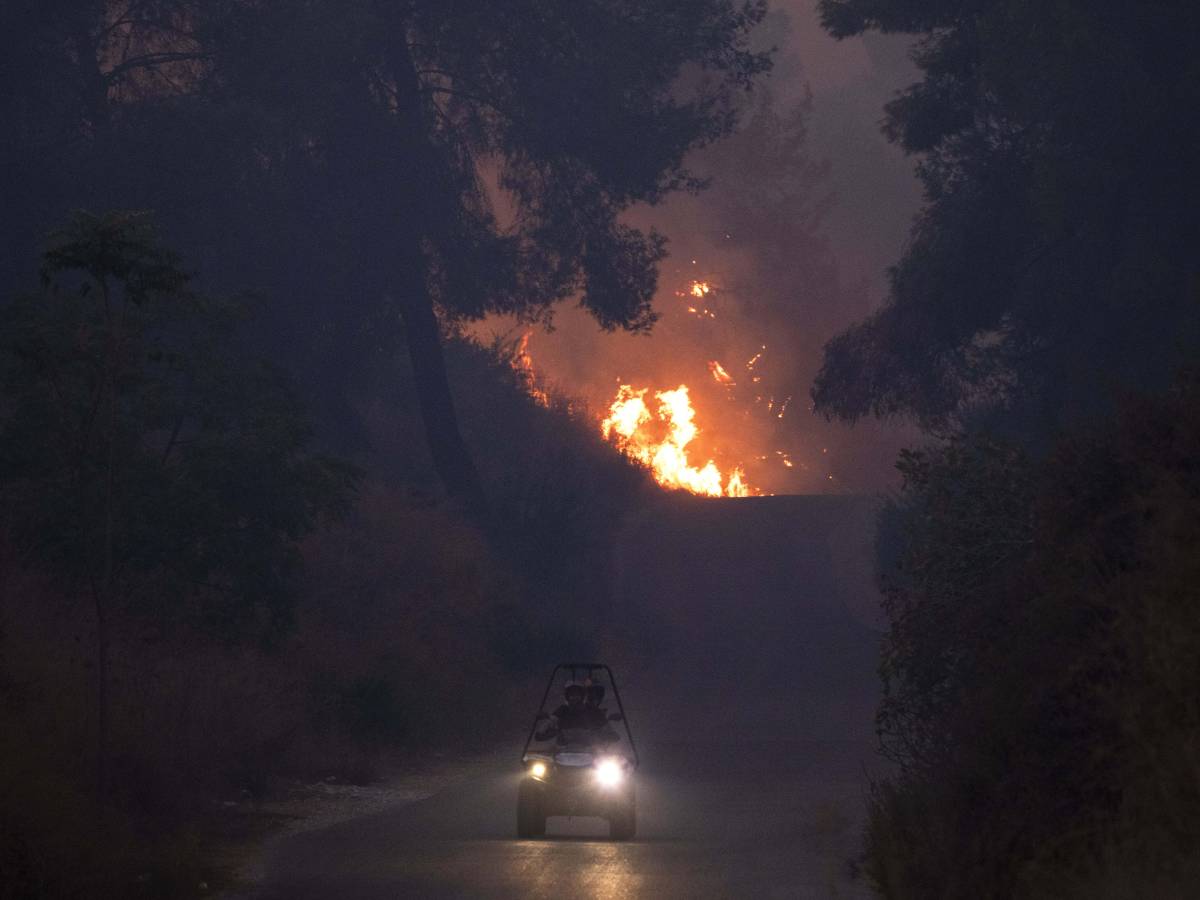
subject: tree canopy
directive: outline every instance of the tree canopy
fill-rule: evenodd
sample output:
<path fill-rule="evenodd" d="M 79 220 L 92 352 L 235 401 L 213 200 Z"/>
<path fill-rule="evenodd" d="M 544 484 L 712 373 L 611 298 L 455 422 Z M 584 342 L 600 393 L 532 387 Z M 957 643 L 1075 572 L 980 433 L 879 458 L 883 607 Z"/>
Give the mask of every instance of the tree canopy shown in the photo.
<path fill-rule="evenodd" d="M 355 473 L 343 464 L 305 451 L 311 433 L 301 407 L 282 374 L 245 356 L 232 337 L 238 308 L 195 295 L 176 255 L 162 245 L 145 215 L 113 213 L 102 216 L 78 214 L 54 237 L 43 261 L 44 292 L 15 298 L 4 304 L 0 345 L 0 494 L 4 499 L 6 527 L 26 551 L 75 588 L 93 594 L 110 612 L 117 602 L 141 607 L 153 597 L 155 615 L 192 615 L 219 629 L 253 622 L 271 628 L 287 622 L 298 556 L 297 541 L 313 529 L 321 516 L 345 510 Z"/>
<path fill-rule="evenodd" d="M 887 106 L 886 133 L 917 158 L 926 198 L 904 256 L 890 272 L 890 294 L 880 311 L 831 341 L 813 393 L 819 412 L 852 420 L 865 415 L 910 415 L 928 424 L 997 415 L 1018 429 L 1042 433 L 1103 408 L 1117 385 L 1163 385 L 1182 351 L 1194 351 L 1200 327 L 1195 247 L 1200 231 L 1200 197 L 1187 149 L 1200 141 L 1197 68 L 1200 13 L 1194 4 L 1164 0 L 1146 3 L 1080 0 L 1055 3 L 991 0 L 951 3 L 934 0 L 823 0 L 820 8 L 826 28 L 838 38 L 873 30 L 919 34 L 914 57 L 924 76 Z"/>
<path fill-rule="evenodd" d="M 898 765 L 896 775 L 875 785 L 867 841 L 867 872 L 884 898 L 959 896 L 996 898 L 1189 897 L 1196 882 L 1200 802 L 1194 776 L 1200 720 L 1200 681 L 1194 661 L 1200 651 L 1200 619 L 1197 615 L 1197 456 L 1200 452 L 1200 381 L 1195 370 L 1184 370 L 1162 394 L 1126 398 L 1119 413 L 1103 425 L 1078 430 L 1039 459 L 1006 442 L 973 433 L 903 457 L 904 486 L 887 511 L 884 543 L 893 550 L 882 581 L 889 627 L 881 648 L 884 696 L 876 721 L 884 752 Z"/>
<path fill-rule="evenodd" d="M 662 238 L 622 222 L 627 207 L 699 185 L 683 164 L 686 152 L 731 130 L 738 93 L 768 68 L 768 57 L 747 49 L 748 34 L 766 11 L 763 0 L 662 0 L 649 4 L 609 0 L 564 4 L 509 0 L 494 3 L 390 0 L 142 3 L 129 0 L 14 13 L 13 26 L 36 39 L 33 55 L 14 70 L 23 97 L 46 94 L 72 99 L 46 108 L 13 99 L 14 168 L 42 185 L 71 184 L 72 204 L 94 203 L 96 194 L 121 193 L 123 202 L 170 211 L 172 231 L 222 257 L 224 278 L 261 287 L 279 303 L 271 318 L 276 346 L 307 364 L 318 356 L 335 387 L 365 357 L 407 343 L 434 462 L 452 494 L 479 498 L 474 466 L 460 436 L 440 348 L 439 325 L 498 311 L 545 320 L 555 302 L 576 297 L 605 328 L 648 329 Z M 27 206 L 44 219 L 61 187 L 46 196 L 29 193 Z M 39 162 L 49 152 L 69 165 L 52 167 Z"/>

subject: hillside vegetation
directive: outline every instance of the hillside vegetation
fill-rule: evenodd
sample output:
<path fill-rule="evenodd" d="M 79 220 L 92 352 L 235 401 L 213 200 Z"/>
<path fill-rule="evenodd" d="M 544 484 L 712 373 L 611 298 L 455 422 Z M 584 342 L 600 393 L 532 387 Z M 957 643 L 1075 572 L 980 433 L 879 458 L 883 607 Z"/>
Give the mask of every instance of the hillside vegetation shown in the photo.
<path fill-rule="evenodd" d="M 620 515 L 649 485 L 645 474 L 603 443 L 590 419 L 561 398 L 545 408 L 533 402 L 503 353 L 451 338 L 448 357 L 468 439 L 477 453 L 495 511 L 483 524 L 443 497 L 432 471 L 404 364 L 380 365 L 390 404 L 365 391 L 357 406 L 367 435 L 351 464 L 318 451 L 340 437 L 314 430 L 283 373 L 258 362 L 240 332 L 238 307 L 204 298 L 144 215 L 76 216 L 56 238 L 45 258 L 46 288 L 5 300 L 0 405 L 0 580 L 4 593 L 0 617 L 0 856 L 5 896 L 187 896 L 202 882 L 220 883 L 211 847 L 227 837 L 220 801 L 270 796 L 288 780 L 330 778 L 364 783 L 378 776 L 398 752 L 430 747 L 475 747 L 514 730 L 512 701 L 546 660 L 565 652 L 587 653 L 599 636 L 611 539 Z"/>

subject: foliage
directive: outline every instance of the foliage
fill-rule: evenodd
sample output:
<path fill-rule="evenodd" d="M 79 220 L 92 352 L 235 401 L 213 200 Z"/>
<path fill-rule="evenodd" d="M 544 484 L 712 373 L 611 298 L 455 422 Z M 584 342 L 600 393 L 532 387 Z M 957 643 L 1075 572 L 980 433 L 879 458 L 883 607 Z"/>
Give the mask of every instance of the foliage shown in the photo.
<path fill-rule="evenodd" d="M 868 868 L 885 897 L 1140 897 L 1152 883 L 1159 897 L 1186 897 L 1194 879 L 1200 829 L 1200 796 L 1195 783 L 1200 688 L 1194 662 L 1200 652 L 1196 553 L 1200 497 L 1200 382 L 1194 372 L 1183 374 L 1166 396 L 1131 399 L 1116 422 L 1064 441 L 1049 460 L 1035 465 L 1005 446 L 978 439 L 907 457 L 902 519 L 906 524 L 895 572 L 887 581 L 889 632 L 882 669 L 889 688 L 878 722 L 885 746 L 900 765 L 898 778 L 876 786 L 868 842 Z"/>
<path fill-rule="evenodd" d="M 5 5 L 0 20 L 17 39 L 4 61 L 0 100 L 9 138 L 0 147 L 6 209 L 0 265 L 0 494 L 3 498 L 0 704 L 7 725 L 0 768 L 0 851 L 36 857 L 15 891 L 50 877 L 59 893 L 138 895 L 130 866 L 153 868 L 160 845 L 144 835 L 196 834 L 214 798 L 269 791 L 280 776 L 369 778 L 380 754 L 397 746 L 478 739 L 503 723 L 524 671 L 565 645 L 593 640 L 612 533 L 624 505 L 646 482 L 559 399 L 550 411 L 533 406 L 503 362 L 451 338 L 446 348 L 468 429 L 496 492 L 496 533 L 484 535 L 430 495 L 411 372 L 395 365 L 404 304 L 423 287 L 449 325 L 500 308 L 541 319 L 554 301 L 578 293 L 606 327 L 646 328 L 661 240 L 618 221 L 627 206 L 698 185 L 682 164 L 684 150 L 727 132 L 738 94 L 767 64 L 742 45 L 763 4 L 707 0 L 638 4 L 283 2 L 162 2 Z M 145 206 L 216 284 L 266 288 L 265 313 L 247 321 L 238 307 L 194 294 L 192 279 L 141 214 L 80 215 L 53 239 L 41 295 L 16 297 L 40 234 L 76 207 Z M 371 491 L 348 510 L 354 472 L 309 450 L 313 437 L 286 377 L 249 359 L 248 348 L 294 366 L 328 443 L 364 451 L 362 407 L 397 405 L 381 417 L 397 438 L 371 446 Z M 97 742 L 110 747 L 108 834 L 92 828 L 87 758 Z M 209 870 L 181 851 L 180 882 L 145 890 L 181 897 Z M 96 683 L 111 685 L 106 726 L 93 701 Z M 479 716 L 447 715 L 482 693 L 489 699 Z M 17 590 L 25 572 L 37 572 L 48 584 Z M 418 97 L 399 98 L 414 73 Z"/>
<path fill-rule="evenodd" d="M 591 604 L 603 604 L 608 591 L 604 581 L 613 534 L 624 514 L 653 490 L 645 469 L 614 449 L 600 434 L 593 409 L 552 385 L 531 386 L 526 375 L 513 367 L 517 345 L 498 337 L 487 349 L 466 342 L 455 347 L 459 357 L 453 372 L 472 386 L 462 391 L 464 424 L 474 444 L 490 448 L 482 460 L 483 472 L 496 498 L 495 512 L 502 529 L 495 539 L 499 548 L 530 583 L 558 597 L 567 592 L 576 598 L 572 615 L 587 615 Z M 503 436 L 511 427 L 528 438 L 515 444 Z M 545 404 L 533 400 L 528 393 L 532 386 L 544 392 Z M 592 584 L 579 585 L 579 572 L 592 572 Z"/>
<path fill-rule="evenodd" d="M 912 415 L 932 434 L 960 434 L 937 448 L 903 456 L 904 493 L 882 522 L 880 544 L 889 628 L 882 665 L 886 693 L 878 719 L 885 750 L 901 765 L 898 778 L 876 786 L 868 840 L 870 872 L 886 897 L 1186 896 L 1195 882 L 1200 814 L 1194 776 L 1200 720 L 1194 659 L 1200 650 L 1195 584 L 1200 394 L 1194 373 L 1182 374 L 1167 394 L 1122 398 L 1122 390 L 1162 390 L 1181 361 L 1193 357 L 1200 332 L 1195 245 L 1200 229 L 1195 178 L 1184 148 L 1198 142 L 1195 4 L 1001 0 L 821 0 L 823 23 L 838 38 L 873 30 L 920 35 L 913 57 L 924 77 L 887 106 L 886 134 L 917 159 L 926 199 L 905 254 L 890 272 L 890 295 L 881 310 L 831 341 L 812 393 L 818 410 L 835 417 Z"/>
<path fill-rule="evenodd" d="M 251 782 L 242 780 L 245 764 L 279 728 L 278 673 L 260 664 L 248 667 L 246 655 L 208 644 L 192 632 L 168 639 L 123 620 L 113 634 L 110 804 L 99 818 L 88 755 L 95 736 L 94 690 L 95 668 L 90 658 L 80 659 L 79 633 L 85 629 L 89 606 L 48 588 L 4 559 L 0 571 L 5 580 L 3 666 L 0 708 L 5 724 L 0 745 L 0 898 L 77 897 L 181 898 L 206 895 L 202 882 L 217 890 L 227 875 L 217 849 L 214 808 L 231 815 L 215 801 L 238 797 Z"/>
<path fill-rule="evenodd" d="M 915 0 L 822 0 L 824 25 L 838 38 L 873 30 L 921 35 L 914 57 L 924 77 L 887 106 L 886 133 L 917 158 L 926 199 L 904 256 L 891 271 L 889 300 L 877 313 L 832 340 L 812 394 L 820 412 L 852 420 L 868 415 L 912 415 L 928 425 L 986 417 L 1015 431 L 1040 436 L 1109 406 L 1115 386 L 1162 387 L 1183 354 L 1193 352 L 1200 332 L 1195 245 L 1200 229 L 1200 198 L 1185 148 L 1198 143 L 1197 47 L 1200 13 L 1194 4 L 1169 0 L 1133 4 L 1112 0 L 922 2 Z"/>
<path fill-rule="evenodd" d="M 685 150 L 724 135 L 732 125 L 733 96 L 767 67 L 766 56 L 745 50 L 746 35 L 762 16 L 763 4 L 708 0 L 673 0 L 644 7 L 609 2 L 548 8 L 531 0 L 506 0 L 502 4 L 366 3 L 260 4 L 242 11 L 213 64 L 226 103 L 250 104 L 265 113 L 257 130 L 275 147 L 288 178 L 318 178 L 326 189 L 346 193 L 334 221 L 357 232 L 352 244 L 387 246 L 417 234 L 428 243 L 430 287 L 445 314 L 476 319 L 488 312 L 518 312 L 536 318 L 553 302 L 575 294 L 605 327 L 647 327 L 652 320 L 649 301 L 662 241 L 618 222 L 618 214 L 634 201 L 653 201 L 695 181 L 682 164 Z M 513 210 L 503 225 L 480 173 L 488 169 Z M 314 153 L 295 154 L 298 141 L 315 142 Z"/>
<path fill-rule="evenodd" d="M 514 586 L 499 596 L 507 611 L 491 610 L 498 652 L 515 673 L 541 668 L 545 659 L 559 657 L 567 648 L 594 649 L 597 634 L 611 623 L 605 621 L 613 545 L 626 513 L 657 490 L 645 471 L 603 440 L 592 409 L 548 383 L 535 386 L 545 393 L 548 406 L 531 399 L 527 377 L 512 367 L 517 342 L 500 335 L 487 348 L 467 338 L 451 337 L 446 340 L 446 362 L 466 440 L 477 452 L 482 477 L 492 500 L 492 522 L 484 536 L 495 565 L 503 569 Z M 420 412 L 403 357 L 388 364 L 379 364 L 363 388 L 359 408 L 372 451 L 362 463 L 382 485 L 397 491 L 396 504 L 405 494 L 429 508 L 423 513 L 438 522 L 450 514 L 435 502 L 438 490 L 428 451 L 420 436 Z"/>
<path fill-rule="evenodd" d="M 325 524 L 302 542 L 304 577 L 298 585 L 294 627 L 269 644 L 235 644 L 192 621 L 126 615 L 114 621 L 110 637 L 110 804 L 103 828 L 97 827 L 89 763 L 96 732 L 95 663 L 85 640 L 93 633 L 90 604 L 65 590 L 61 580 L 25 567 L 0 538 L 0 715 L 7 725 L 0 746 L 0 857 L 6 875 L 0 896 L 193 896 L 202 880 L 215 889 L 229 876 L 227 844 L 264 819 L 255 812 L 258 800 L 278 798 L 298 783 L 371 783 L 389 774 L 397 760 L 406 765 L 449 747 L 472 750 L 511 728 L 515 711 L 524 717 L 532 688 L 510 670 L 495 644 L 525 641 L 519 585 L 479 532 L 448 510 L 410 492 L 369 482 L 361 488 L 352 516 Z"/>
<path fill-rule="evenodd" d="M 53 240 L 43 268 L 46 291 L 10 302 L 3 309 L 3 416 L 0 420 L 0 473 L 8 525 L 17 541 L 45 566 L 79 588 L 122 593 L 168 617 L 192 601 L 201 617 L 224 628 L 260 615 L 275 625 L 286 622 L 297 558 L 296 541 L 315 528 L 321 516 L 345 511 L 355 474 L 341 462 L 304 452 L 310 431 L 296 399 L 281 374 L 242 358 L 233 337 L 235 309 L 194 295 L 175 255 L 161 246 L 146 216 L 113 212 L 101 217 L 79 214 Z"/>
<path fill-rule="evenodd" d="M 731 130 L 737 95 L 768 67 L 767 55 L 747 50 L 747 34 L 764 16 L 763 0 L 662 0 L 651 5 L 616 2 L 547 5 L 536 0 L 472 3 L 325 0 L 310 3 L 169 0 L 153 4 L 90 4 L 12 14 L 12 28 L 32 39 L 38 64 L 14 68 L 11 159 L 5 178 L 29 183 L 12 218 L 42 223 L 62 214 L 60 193 L 73 205 L 136 204 L 165 211 L 175 234 L 215 255 L 204 267 L 231 284 L 261 286 L 274 300 L 263 336 L 277 359 L 314 374 L 309 385 L 328 412 L 353 421 L 345 390 L 370 358 L 408 343 L 433 461 L 448 491 L 481 513 L 487 505 L 471 456 L 459 432 L 433 308 L 446 320 L 476 319 L 492 311 L 546 319 L 555 303 L 576 296 L 604 328 L 647 329 L 663 240 L 620 219 L 629 206 L 699 184 L 683 165 L 684 153 Z M 41 108 L 20 98 L 47 93 L 87 98 Z"/>
<path fill-rule="evenodd" d="M 6 663 L 0 702 L 13 731 L 39 735 L 35 760 L 13 745 L 1 747 L 17 778 L 0 781 L 0 851 L 14 867 L 16 893 L 177 896 L 199 883 L 200 866 L 191 836 L 166 829 L 140 841 L 135 831 L 187 804 L 189 792 L 177 781 L 194 748 L 229 730 L 213 728 L 204 740 L 162 712 L 166 692 L 173 710 L 189 691 L 161 692 L 173 664 L 196 653 L 163 655 L 150 648 L 165 641 L 178 651 L 205 636 L 231 645 L 253 638 L 277 638 L 290 622 L 300 559 L 298 542 L 324 520 L 346 512 L 357 475 L 347 464 L 305 452 L 310 428 L 282 375 L 247 359 L 234 340 L 235 309 L 195 295 L 176 255 L 162 245 L 145 214 L 77 214 L 53 238 L 43 260 L 43 292 L 10 300 L 0 310 L 0 539 L 20 557 L 5 575 L 37 570 L 55 587 L 43 589 L 62 617 L 55 635 L 23 633 L 6 640 L 5 657 L 47 645 L 56 652 Z M 11 626 L 35 600 L 10 576 L 1 612 Z M 22 781 L 27 770 L 28 782 L 46 786 L 45 800 L 32 804 Z M 56 814 L 72 820 L 68 831 L 47 826 Z M 160 729 L 153 735 L 139 729 L 158 714 Z M 79 776 L 87 761 L 95 764 L 94 782 Z M 130 889 L 134 865 L 149 879 Z M 260 730 L 271 716 L 261 708 L 255 712 Z M 242 752 L 252 755 L 262 749 L 252 740 Z"/>
<path fill-rule="evenodd" d="M 994 440 L 978 436 L 960 438 L 934 450 L 902 451 L 898 467 L 905 478 L 902 497 L 884 510 L 880 541 L 900 544 L 889 549 L 895 563 L 883 573 L 884 610 L 889 622 L 881 666 L 885 692 L 878 722 L 885 749 L 900 764 L 935 770 L 954 749 L 946 743 L 952 736 L 929 724 L 963 702 L 980 669 L 991 665 L 990 636 L 1006 625 L 1005 574 L 1029 553 L 1032 542 L 1032 466 L 1022 453 Z"/>

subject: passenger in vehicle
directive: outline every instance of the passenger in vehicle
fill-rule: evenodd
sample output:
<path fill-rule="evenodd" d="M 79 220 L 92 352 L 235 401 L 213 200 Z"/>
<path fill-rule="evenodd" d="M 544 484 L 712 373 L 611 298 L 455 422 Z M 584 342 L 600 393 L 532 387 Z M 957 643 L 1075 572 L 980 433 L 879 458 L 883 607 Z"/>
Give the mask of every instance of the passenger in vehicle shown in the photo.
<path fill-rule="evenodd" d="M 565 702 L 555 709 L 548 724 L 534 735 L 539 740 L 547 740 L 557 737 L 560 744 L 566 743 L 569 737 L 569 732 L 588 729 L 592 715 L 585 706 L 586 691 L 584 685 L 573 681 L 567 683 L 564 689 Z"/>
<path fill-rule="evenodd" d="M 585 695 L 585 709 L 592 727 L 606 727 L 608 709 L 602 706 L 605 694 L 605 688 L 603 684 L 593 683 L 586 686 Z"/>
<path fill-rule="evenodd" d="M 620 740 L 619 736 L 609 724 L 608 711 L 603 705 L 605 690 L 604 684 L 593 683 L 586 686 L 585 701 L 585 708 L 587 727 L 592 734 L 592 739 L 601 743 L 610 743 Z"/>

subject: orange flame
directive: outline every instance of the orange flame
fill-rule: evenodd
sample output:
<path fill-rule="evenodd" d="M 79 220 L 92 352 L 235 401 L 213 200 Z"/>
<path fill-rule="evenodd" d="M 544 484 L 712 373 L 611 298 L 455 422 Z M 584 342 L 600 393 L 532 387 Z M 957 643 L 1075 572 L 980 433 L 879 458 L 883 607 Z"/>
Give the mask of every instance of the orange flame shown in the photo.
<path fill-rule="evenodd" d="M 512 368 L 522 379 L 525 383 L 528 394 L 535 402 L 544 407 L 550 407 L 550 398 L 548 394 L 539 384 L 539 379 L 531 356 L 528 349 L 531 332 L 526 331 L 523 335 L 510 363 Z"/>
<path fill-rule="evenodd" d="M 708 367 L 715 381 L 718 383 L 726 385 L 734 385 L 734 380 L 724 368 L 719 361 L 712 360 L 708 362 Z"/>
<path fill-rule="evenodd" d="M 751 490 L 745 482 L 744 472 L 740 466 L 736 466 L 731 474 L 726 485 L 726 496 L 735 497 L 745 497 L 751 495 Z"/>
<path fill-rule="evenodd" d="M 653 409 L 647 401 L 648 388 L 636 389 L 626 383 L 620 386 L 600 426 L 603 436 L 629 457 L 647 466 L 658 483 L 664 487 L 712 497 L 745 497 L 761 493 L 749 485 L 741 465 L 734 466 L 726 476 L 711 458 L 702 466 L 694 465 L 689 456 L 689 447 L 700 432 L 694 420 L 696 415 L 687 385 L 682 384 L 673 390 L 656 391 L 653 395 Z M 529 396 L 542 407 L 550 407 L 551 401 L 529 351 L 531 331 L 522 335 L 509 364 L 524 384 Z M 703 300 L 713 289 L 707 281 L 693 281 L 686 292 L 677 292 L 677 296 Z M 736 382 L 718 360 L 708 362 L 709 371 L 716 383 L 732 387 Z M 688 312 L 699 316 L 716 318 L 711 309 L 688 306 Z M 759 354 L 746 365 L 751 370 L 763 353 Z"/>
<path fill-rule="evenodd" d="M 681 489 L 707 496 L 745 497 L 751 493 L 740 467 L 735 468 L 726 479 L 712 460 L 697 468 L 690 461 L 687 448 L 699 431 L 693 420 L 695 415 L 686 384 L 675 389 L 656 392 L 657 410 L 653 414 L 644 399 L 649 389 L 636 390 L 629 385 L 621 385 L 601 428 L 604 435 L 629 456 L 649 466 L 656 480 L 665 487 Z M 665 436 L 656 437 L 650 433 L 655 423 L 665 428 Z"/>
<path fill-rule="evenodd" d="M 713 290 L 712 285 L 706 281 L 693 280 L 685 291 L 676 291 L 675 295 L 687 301 L 686 309 L 688 313 L 701 317 L 706 317 L 712 319 L 716 319 L 716 314 L 709 308 L 692 304 L 691 300 L 704 300 Z"/>

